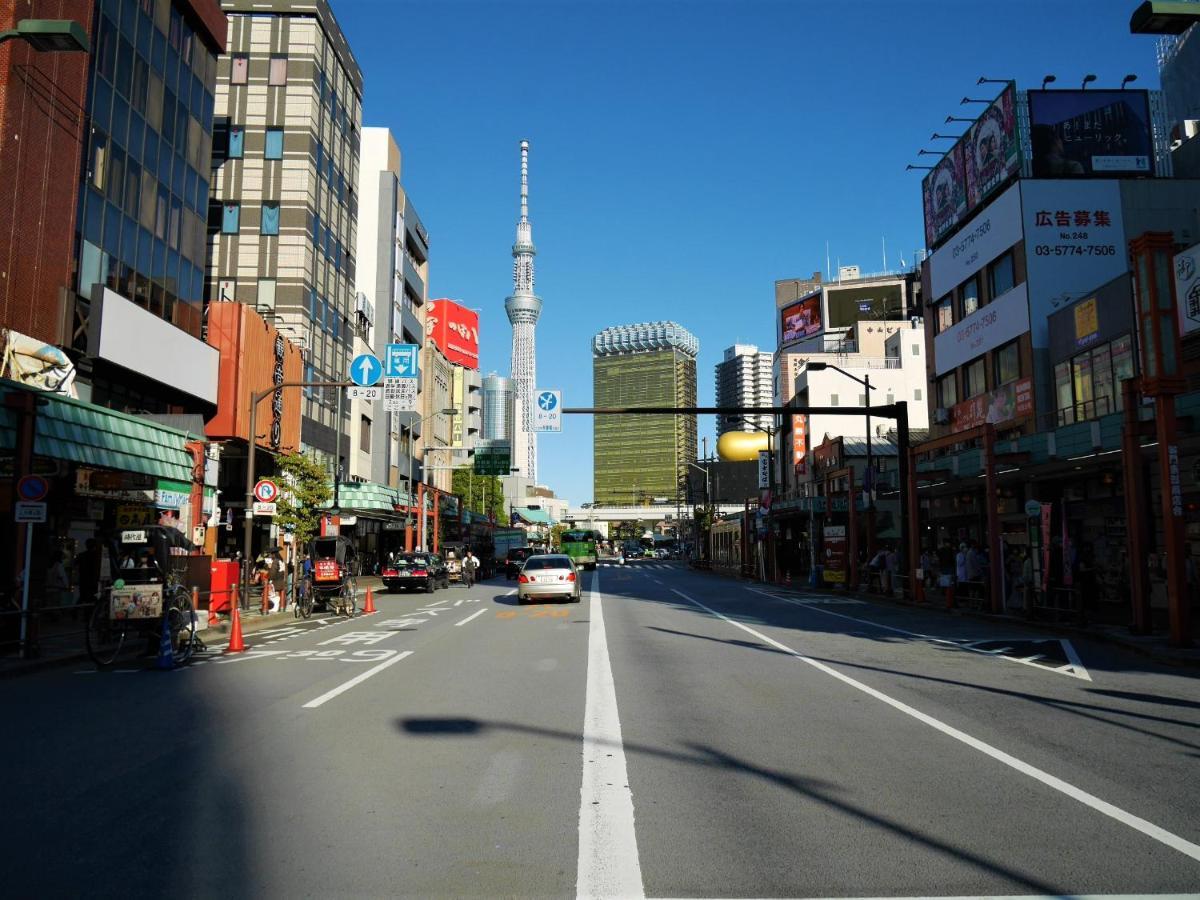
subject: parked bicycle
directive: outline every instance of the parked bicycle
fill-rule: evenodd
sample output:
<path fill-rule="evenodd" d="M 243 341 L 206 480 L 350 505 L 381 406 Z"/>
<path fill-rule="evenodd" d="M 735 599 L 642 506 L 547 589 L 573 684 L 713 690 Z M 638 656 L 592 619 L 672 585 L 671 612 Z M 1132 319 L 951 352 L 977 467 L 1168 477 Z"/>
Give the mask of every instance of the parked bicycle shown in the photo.
<path fill-rule="evenodd" d="M 311 577 L 305 576 L 298 582 L 296 601 L 293 607 L 294 617 L 307 619 L 311 616 L 313 609 L 313 587 Z"/>
<path fill-rule="evenodd" d="M 112 666 L 129 644 L 141 644 L 149 651 L 158 651 L 165 621 L 173 665 L 182 665 L 190 659 L 196 647 L 196 617 L 190 593 L 170 565 L 171 548 L 195 549 L 178 530 L 162 526 L 147 526 L 115 532 L 104 539 L 113 568 L 111 584 L 102 590 L 93 607 L 85 634 L 86 651 L 99 668 Z"/>

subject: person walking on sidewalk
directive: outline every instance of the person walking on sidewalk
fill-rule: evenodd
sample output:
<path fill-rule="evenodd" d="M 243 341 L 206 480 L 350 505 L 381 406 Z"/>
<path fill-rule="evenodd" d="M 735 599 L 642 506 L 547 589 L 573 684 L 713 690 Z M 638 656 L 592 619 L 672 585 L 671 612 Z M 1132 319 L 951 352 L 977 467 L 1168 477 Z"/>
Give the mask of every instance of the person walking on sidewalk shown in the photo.
<path fill-rule="evenodd" d="M 269 559 L 268 573 L 271 585 L 271 590 L 275 597 L 274 607 L 280 611 L 286 608 L 285 594 L 287 574 L 286 567 L 281 558 L 280 552 L 276 549 L 272 553 Z"/>

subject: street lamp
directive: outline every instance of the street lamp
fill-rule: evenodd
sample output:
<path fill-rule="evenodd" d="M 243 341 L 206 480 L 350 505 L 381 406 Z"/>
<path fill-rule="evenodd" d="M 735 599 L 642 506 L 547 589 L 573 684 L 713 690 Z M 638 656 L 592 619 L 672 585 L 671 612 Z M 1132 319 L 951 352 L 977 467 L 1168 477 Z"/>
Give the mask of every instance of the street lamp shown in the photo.
<path fill-rule="evenodd" d="M 1042 82 L 1041 89 L 1045 90 L 1048 84 L 1056 82 L 1056 76 L 1052 74 L 1048 74 L 1044 76 Z"/>
<path fill-rule="evenodd" d="M 863 386 L 865 391 L 866 443 L 866 461 L 868 476 L 870 482 L 867 491 L 868 510 L 873 509 L 873 496 L 875 488 L 875 474 L 873 470 L 870 416 L 870 390 L 874 389 L 869 381 L 869 375 L 860 378 L 835 365 L 826 362 L 816 361 L 809 361 L 806 365 L 807 371 L 822 371 L 828 369 L 834 370 Z"/>
<path fill-rule="evenodd" d="M 35 52 L 89 52 L 90 44 L 86 31 L 78 22 L 70 20 L 25 19 L 18 21 L 15 29 L 0 32 L 0 43 L 12 39 L 23 39 Z"/>
<path fill-rule="evenodd" d="M 1127 84 L 1137 80 L 1138 75 L 1134 74 L 1127 74 L 1122 80 L 1120 87 L 1121 90 L 1124 90 Z"/>
<path fill-rule="evenodd" d="M 424 552 L 427 524 L 426 505 L 422 496 L 419 513 L 419 536 L 418 549 Z M 434 412 L 422 418 L 415 424 L 420 425 L 427 421 L 440 415 L 445 415 L 453 418 L 459 414 L 459 410 L 455 408 L 445 408 Z M 453 450 L 453 447 L 426 447 L 424 452 L 428 453 L 443 450 Z M 410 500 L 412 491 L 412 480 L 410 474 Z M 413 423 L 410 422 L 409 431 L 413 431 Z M 427 468 L 422 460 L 423 473 Z"/>
<path fill-rule="evenodd" d="M 1081 90 L 1086 90 L 1087 84 L 1097 81 L 1097 75 L 1088 73 L 1084 77 L 1081 86 Z"/>

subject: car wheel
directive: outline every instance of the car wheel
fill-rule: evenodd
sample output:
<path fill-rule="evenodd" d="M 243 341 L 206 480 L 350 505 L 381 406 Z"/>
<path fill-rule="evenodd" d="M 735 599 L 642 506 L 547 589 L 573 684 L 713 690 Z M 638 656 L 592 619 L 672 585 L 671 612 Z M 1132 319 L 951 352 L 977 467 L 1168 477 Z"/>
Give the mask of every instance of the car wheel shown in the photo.
<path fill-rule="evenodd" d="M 581 602 L 581 595 L 578 593 L 569 598 L 569 602 L 576 603 Z"/>
<path fill-rule="evenodd" d="M 435 588 L 435 584 L 432 578 L 427 578 L 425 585 L 425 593 L 434 593 Z"/>

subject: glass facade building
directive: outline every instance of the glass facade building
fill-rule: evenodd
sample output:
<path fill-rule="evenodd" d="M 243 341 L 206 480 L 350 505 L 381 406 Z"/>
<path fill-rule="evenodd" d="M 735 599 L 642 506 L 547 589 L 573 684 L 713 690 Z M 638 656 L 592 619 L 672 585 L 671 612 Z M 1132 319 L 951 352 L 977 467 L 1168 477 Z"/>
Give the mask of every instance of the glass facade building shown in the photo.
<path fill-rule="evenodd" d="M 483 379 L 482 386 L 483 397 L 482 434 L 484 440 L 493 441 L 511 441 L 513 436 L 515 393 L 515 386 L 511 379 L 494 374 L 490 374 Z"/>
<path fill-rule="evenodd" d="M 205 215 L 208 206 L 217 46 L 187 5 L 166 0 L 101 0 L 97 7 L 88 90 L 88 131 L 77 219 L 77 323 L 87 323 L 95 285 L 103 285 L 196 338 L 201 334 L 206 250 Z M 98 377 L 94 390 L 95 402 L 121 404 L 121 386 Z M 126 398 L 137 406 L 157 407 L 151 396 Z M 86 328 L 76 328 L 76 349 L 85 349 Z"/>
<path fill-rule="evenodd" d="M 695 415 L 596 416 L 594 424 L 594 502 L 600 505 L 643 505 L 665 499 L 675 501 L 685 482 L 688 464 L 696 460 L 697 422 Z M 593 402 L 596 407 L 695 406 L 697 397 L 696 363 L 699 347 L 697 339 L 676 323 L 664 322 L 607 328 L 593 338 Z"/>

